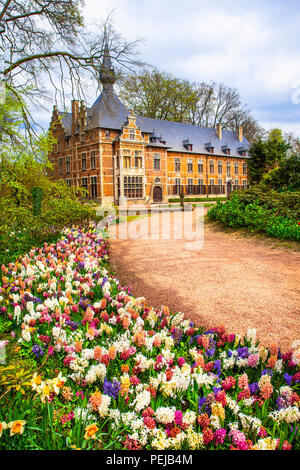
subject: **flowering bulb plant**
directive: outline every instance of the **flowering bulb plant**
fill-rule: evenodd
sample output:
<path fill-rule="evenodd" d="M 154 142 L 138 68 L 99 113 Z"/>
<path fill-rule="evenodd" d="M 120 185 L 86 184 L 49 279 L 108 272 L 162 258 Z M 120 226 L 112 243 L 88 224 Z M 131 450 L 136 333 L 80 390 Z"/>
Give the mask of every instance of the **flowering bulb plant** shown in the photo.
<path fill-rule="evenodd" d="M 300 375 L 298 361 L 293 361 L 293 351 L 283 354 L 276 345 L 269 348 L 260 347 L 254 330 L 249 330 L 244 338 L 226 332 L 223 326 L 207 330 L 192 323 L 180 312 L 173 314 L 166 306 L 158 310 L 147 305 L 144 298 L 135 298 L 128 287 L 122 287 L 109 268 L 109 254 L 107 237 L 97 233 L 94 227 L 83 229 L 74 227 L 66 230 L 56 243 L 33 249 L 14 263 L 1 267 L 0 308 L 0 321 L 10 320 L 15 335 L 9 341 L 17 341 L 20 355 L 27 355 L 37 368 L 28 385 L 20 406 L 5 406 L 5 399 L 16 390 L 9 390 L 4 398 L 0 395 L 0 448 L 31 448 L 33 441 L 38 448 L 192 449 L 293 449 L 299 447 L 298 436 L 300 413 L 299 383 Z M 50 441 L 43 440 L 43 427 L 37 428 L 37 412 L 42 412 L 44 426 L 50 426 L 54 438 Z"/>

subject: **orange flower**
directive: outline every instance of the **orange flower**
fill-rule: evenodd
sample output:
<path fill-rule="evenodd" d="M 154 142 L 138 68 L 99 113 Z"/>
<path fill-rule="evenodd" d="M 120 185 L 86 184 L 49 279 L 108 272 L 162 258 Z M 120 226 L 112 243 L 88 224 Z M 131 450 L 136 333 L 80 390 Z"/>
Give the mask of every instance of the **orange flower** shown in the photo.
<path fill-rule="evenodd" d="M 17 434 L 21 434 L 23 433 L 26 422 L 27 421 L 21 420 L 17 420 L 12 422 L 11 422 L 7 425 L 10 430 L 10 436 Z"/>
<path fill-rule="evenodd" d="M 94 350 L 94 359 L 97 360 L 101 360 L 102 354 L 102 350 L 100 346 L 96 346 Z"/>
<path fill-rule="evenodd" d="M 133 337 L 133 342 L 137 344 L 139 346 L 143 346 L 145 344 L 146 340 L 146 336 L 144 331 L 143 330 L 141 331 L 136 332 L 134 336 Z"/>
<path fill-rule="evenodd" d="M 270 398 L 273 392 L 273 387 L 270 383 L 266 383 L 261 387 L 260 394 L 263 399 L 266 400 Z"/>
<path fill-rule="evenodd" d="M 130 313 L 132 319 L 136 319 L 141 315 L 138 312 L 133 309 L 134 308 L 128 307 L 130 308 L 127 308 L 128 313 Z"/>
<path fill-rule="evenodd" d="M 88 332 L 86 333 L 88 338 L 91 339 L 92 337 L 92 340 L 95 336 L 95 330 L 94 328 L 90 328 L 86 331 Z"/>
<path fill-rule="evenodd" d="M 2 436 L 3 430 L 7 429 L 7 424 L 4 422 L 0 422 L 0 437 Z"/>
<path fill-rule="evenodd" d="M 121 369 L 122 373 L 128 373 L 129 371 L 129 365 L 125 364 L 126 365 L 121 365 Z"/>
<path fill-rule="evenodd" d="M 112 345 L 109 349 L 108 352 L 109 361 L 110 360 L 114 360 L 116 357 L 116 347 Z"/>
<path fill-rule="evenodd" d="M 130 386 L 130 381 L 129 376 L 124 376 L 122 377 L 121 378 L 121 396 L 127 396 Z"/>
<path fill-rule="evenodd" d="M 91 439 L 96 439 L 96 433 L 97 433 L 99 429 L 96 424 L 92 424 L 88 426 L 85 429 L 84 439 L 88 440 Z"/>
<path fill-rule="evenodd" d="M 197 359 L 196 361 L 196 365 L 197 367 L 201 367 L 203 368 L 205 364 L 205 362 L 202 354 L 199 354 Z"/>
<path fill-rule="evenodd" d="M 271 356 L 276 356 L 277 359 L 278 351 L 278 347 L 274 342 L 270 347 Z"/>
<path fill-rule="evenodd" d="M 268 359 L 267 366 L 267 367 L 272 368 L 274 368 L 276 364 L 277 360 L 277 356 L 272 356 Z"/>
<path fill-rule="evenodd" d="M 90 396 L 89 402 L 91 405 L 94 411 L 97 411 L 102 402 L 102 396 L 101 392 L 97 391 Z"/>
<path fill-rule="evenodd" d="M 181 430 L 177 427 L 176 426 L 172 428 L 170 432 L 170 436 L 172 437 L 176 437 L 177 435 L 181 433 Z"/>
<path fill-rule="evenodd" d="M 169 308 L 167 306 L 163 306 L 163 312 L 165 316 L 169 316 L 170 314 Z"/>
<path fill-rule="evenodd" d="M 209 337 L 205 336 L 200 337 L 202 338 L 202 344 L 205 349 L 209 348 L 210 340 L 209 342 Z"/>
<path fill-rule="evenodd" d="M 85 316 L 85 320 L 89 321 L 87 322 L 91 322 L 93 321 L 94 313 L 89 306 L 86 310 Z"/>
<path fill-rule="evenodd" d="M 123 317 L 122 321 L 122 325 L 124 329 L 128 329 L 130 325 L 130 321 L 129 317 L 125 316 L 126 317 Z"/>
<path fill-rule="evenodd" d="M 106 308 L 107 304 L 106 298 L 102 298 L 104 299 L 101 299 L 101 309 L 104 310 Z"/>
<path fill-rule="evenodd" d="M 76 341 L 75 344 L 75 349 L 78 354 L 82 349 L 82 342 L 78 341 Z"/>

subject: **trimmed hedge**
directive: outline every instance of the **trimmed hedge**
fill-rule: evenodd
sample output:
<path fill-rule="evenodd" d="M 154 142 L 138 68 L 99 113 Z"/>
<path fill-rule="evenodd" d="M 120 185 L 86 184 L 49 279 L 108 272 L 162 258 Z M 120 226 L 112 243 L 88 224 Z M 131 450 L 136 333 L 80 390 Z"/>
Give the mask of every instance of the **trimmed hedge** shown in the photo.
<path fill-rule="evenodd" d="M 237 227 L 246 228 L 254 232 L 260 232 L 281 239 L 300 241 L 300 224 L 298 216 L 299 214 L 299 205 L 300 193 L 291 193 L 293 194 L 271 192 L 267 194 L 263 194 L 258 200 L 256 191 L 252 191 L 246 190 L 232 195 L 230 199 L 225 203 L 217 202 L 208 212 L 208 217 L 213 220 L 217 220 L 231 227 Z"/>

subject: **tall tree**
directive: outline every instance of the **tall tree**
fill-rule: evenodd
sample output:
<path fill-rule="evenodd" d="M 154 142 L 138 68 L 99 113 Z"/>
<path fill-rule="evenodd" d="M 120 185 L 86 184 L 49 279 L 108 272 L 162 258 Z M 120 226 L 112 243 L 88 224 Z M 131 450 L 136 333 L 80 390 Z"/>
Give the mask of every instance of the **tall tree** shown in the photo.
<path fill-rule="evenodd" d="M 121 98 L 127 106 L 135 110 L 136 114 L 154 118 L 185 122 L 205 127 L 216 127 L 217 123 L 222 123 L 224 129 L 235 130 L 237 126 L 243 126 L 245 130 L 245 135 L 251 142 L 258 137 L 263 135 L 263 131 L 251 114 L 249 109 L 243 105 L 238 91 L 222 84 L 213 83 L 205 83 L 195 84 L 188 81 L 175 78 L 171 75 L 157 70 L 149 71 L 145 69 L 136 74 L 131 74 L 124 76 L 120 84 L 120 92 Z"/>
<path fill-rule="evenodd" d="M 194 105 L 198 98 L 198 93 L 187 80 L 181 80 L 173 77 L 169 74 L 160 72 L 156 70 L 151 71 L 144 69 L 141 73 L 124 76 L 120 83 L 120 96 L 126 105 L 140 115 L 146 116 L 151 118 L 184 122 L 189 120 L 190 116 L 190 110 Z"/>
<path fill-rule="evenodd" d="M 251 146 L 249 151 L 250 159 L 248 163 L 248 179 L 250 184 L 255 184 L 259 183 L 267 172 L 278 167 L 287 157 L 290 145 L 284 138 L 281 129 L 273 129 L 267 133 L 266 137 L 257 139 Z"/>
<path fill-rule="evenodd" d="M 26 97 L 25 103 L 38 103 L 47 93 L 47 88 L 42 86 L 43 81 L 47 82 L 48 87 L 55 89 L 57 97 L 64 101 L 64 95 L 67 88 L 74 95 L 84 96 L 84 77 L 91 79 L 97 79 L 106 41 L 108 39 L 111 56 L 122 66 L 129 66 L 135 63 L 132 54 L 136 42 L 128 42 L 122 39 L 114 30 L 109 17 L 102 24 L 98 32 L 94 33 L 85 27 L 81 11 L 83 0 L 0 0 L 0 54 L 3 60 L 0 66 L 2 77 L 6 84 L 6 88 L 18 98 L 24 104 L 23 97 Z M 23 105 L 25 124 L 29 128 L 30 118 L 29 110 Z"/>

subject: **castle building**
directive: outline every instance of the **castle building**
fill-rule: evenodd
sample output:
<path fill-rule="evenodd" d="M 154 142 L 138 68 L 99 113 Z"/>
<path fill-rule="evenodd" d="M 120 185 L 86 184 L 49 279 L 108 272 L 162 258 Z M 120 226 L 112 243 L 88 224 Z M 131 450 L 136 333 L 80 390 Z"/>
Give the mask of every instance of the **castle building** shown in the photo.
<path fill-rule="evenodd" d="M 53 178 L 65 180 L 69 186 L 82 187 L 87 190 L 88 197 L 96 200 L 102 204 L 108 203 L 121 204 L 126 200 L 128 204 L 145 204 L 165 202 L 184 193 L 186 197 L 215 196 L 227 195 L 234 189 L 247 186 L 247 164 L 249 143 L 243 135 L 243 127 L 238 127 L 236 132 L 224 130 L 220 124 L 214 129 L 182 123 L 159 120 L 136 115 L 125 107 L 114 92 L 114 85 L 116 78 L 107 47 L 106 46 L 100 74 L 103 91 L 90 109 L 82 102 L 73 99 L 71 113 L 61 113 L 54 105 L 51 123 L 57 143 L 49 158 L 53 166 Z"/>

